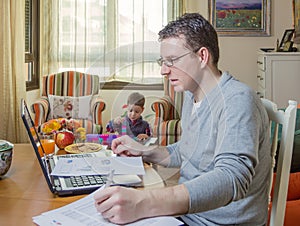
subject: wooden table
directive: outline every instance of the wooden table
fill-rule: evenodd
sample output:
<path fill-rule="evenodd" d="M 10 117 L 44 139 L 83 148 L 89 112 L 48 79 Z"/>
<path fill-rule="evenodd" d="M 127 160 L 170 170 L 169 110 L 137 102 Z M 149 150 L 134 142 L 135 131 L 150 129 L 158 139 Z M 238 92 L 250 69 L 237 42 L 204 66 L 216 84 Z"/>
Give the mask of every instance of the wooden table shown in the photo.
<path fill-rule="evenodd" d="M 53 195 L 50 191 L 48 187 L 39 164 L 37 160 L 33 149 L 30 144 L 15 144 L 13 152 L 13 159 L 11 167 L 8 172 L 0 181 L 0 225 L 34 225 L 31 218 L 42 213 L 65 205 L 84 197 L 84 195 L 65 197 L 58 197 Z M 156 170 L 149 166 L 145 166 L 146 174 L 143 178 L 144 188 L 156 188 L 165 186 L 164 182 Z M 169 170 L 165 177 L 172 178 L 168 176 Z"/>

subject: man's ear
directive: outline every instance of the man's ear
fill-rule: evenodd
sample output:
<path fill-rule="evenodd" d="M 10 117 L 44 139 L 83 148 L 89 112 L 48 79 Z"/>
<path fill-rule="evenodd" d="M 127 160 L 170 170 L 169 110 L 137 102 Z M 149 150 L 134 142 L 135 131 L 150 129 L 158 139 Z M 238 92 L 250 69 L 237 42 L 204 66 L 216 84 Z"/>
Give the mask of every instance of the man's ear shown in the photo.
<path fill-rule="evenodd" d="M 205 47 L 201 47 L 196 53 L 199 59 L 200 63 L 204 63 L 203 62 L 207 64 L 209 60 L 210 54 L 209 50 Z"/>

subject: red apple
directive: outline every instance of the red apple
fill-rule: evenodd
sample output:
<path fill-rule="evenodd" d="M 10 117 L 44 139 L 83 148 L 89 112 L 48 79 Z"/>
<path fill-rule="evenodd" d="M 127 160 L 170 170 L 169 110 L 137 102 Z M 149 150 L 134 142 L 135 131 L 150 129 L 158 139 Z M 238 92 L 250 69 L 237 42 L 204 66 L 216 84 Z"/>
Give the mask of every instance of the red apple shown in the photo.
<path fill-rule="evenodd" d="M 55 137 L 55 142 L 57 146 L 59 149 L 63 149 L 67 146 L 71 144 L 73 144 L 73 143 L 75 139 L 75 138 L 72 132 L 66 131 L 61 131 L 63 132 L 58 132 Z"/>

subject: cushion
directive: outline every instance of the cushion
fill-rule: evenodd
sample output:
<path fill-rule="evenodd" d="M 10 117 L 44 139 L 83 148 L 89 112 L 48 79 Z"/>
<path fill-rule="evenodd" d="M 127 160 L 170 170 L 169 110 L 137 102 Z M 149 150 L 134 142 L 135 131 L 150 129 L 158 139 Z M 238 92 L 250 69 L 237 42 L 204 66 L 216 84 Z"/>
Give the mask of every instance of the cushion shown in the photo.
<path fill-rule="evenodd" d="M 295 201 L 291 201 L 287 202 L 286 208 L 285 217 L 284 225 L 287 226 L 298 226 L 299 224 L 299 216 L 300 204 L 300 200 L 293 200 Z"/>
<path fill-rule="evenodd" d="M 47 120 L 58 118 L 63 118 L 72 119 L 70 118 L 79 119 L 84 119 L 91 120 L 92 118 L 90 108 L 90 104 L 92 97 L 92 95 L 78 97 L 64 96 L 48 95 L 48 98 L 50 107 L 50 111 Z"/>
<path fill-rule="evenodd" d="M 295 200 L 299 200 L 300 202 L 300 172 L 295 172 L 297 173 L 290 173 L 289 180 L 288 188 L 287 201 Z M 276 176 L 276 173 L 274 173 L 273 176 L 273 181 L 271 193 L 271 198 L 273 194 L 274 185 Z"/>
<path fill-rule="evenodd" d="M 297 173 L 291 173 L 290 176 L 289 180 L 288 195 L 287 200 L 300 200 L 300 172 L 295 172 Z"/>
<path fill-rule="evenodd" d="M 300 200 L 291 200 L 293 201 L 288 201 L 286 204 L 286 209 L 285 213 L 284 226 L 298 226 L 299 224 L 299 214 L 300 204 Z M 268 223 L 270 220 L 271 206 L 271 202 L 269 206 L 268 217 Z M 270 223 L 266 224 L 269 225 L 269 224 Z"/>

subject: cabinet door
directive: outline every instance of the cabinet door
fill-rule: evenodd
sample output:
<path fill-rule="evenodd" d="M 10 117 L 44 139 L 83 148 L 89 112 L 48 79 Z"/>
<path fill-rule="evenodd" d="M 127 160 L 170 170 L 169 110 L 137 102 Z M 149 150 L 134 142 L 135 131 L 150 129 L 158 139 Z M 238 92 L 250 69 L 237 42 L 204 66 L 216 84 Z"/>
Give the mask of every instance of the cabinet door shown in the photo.
<path fill-rule="evenodd" d="M 273 99 L 275 103 L 277 103 L 278 107 L 286 107 L 288 103 L 288 100 L 296 100 L 300 104 L 300 60 L 291 60 L 286 59 L 282 59 L 277 59 L 271 60 L 271 90 Z"/>

